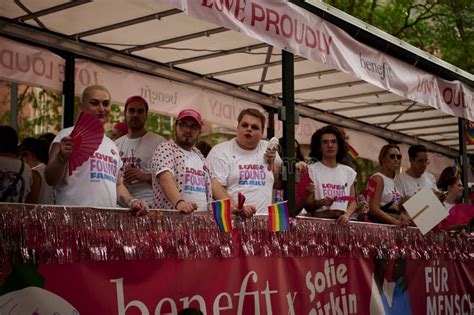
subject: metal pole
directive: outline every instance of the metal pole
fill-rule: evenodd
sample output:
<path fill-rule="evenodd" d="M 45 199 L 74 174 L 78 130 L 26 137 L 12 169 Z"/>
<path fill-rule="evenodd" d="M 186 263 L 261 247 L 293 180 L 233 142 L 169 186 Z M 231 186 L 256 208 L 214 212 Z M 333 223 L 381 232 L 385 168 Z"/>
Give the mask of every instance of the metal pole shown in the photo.
<path fill-rule="evenodd" d="M 63 128 L 71 127 L 74 123 L 74 108 L 75 74 L 75 56 L 71 54 L 67 54 L 64 59 L 65 59 L 65 74 L 63 85 Z"/>
<path fill-rule="evenodd" d="M 268 111 L 268 123 L 267 134 L 267 138 L 270 139 L 275 136 L 275 123 L 274 118 L 275 120 L 275 114 L 272 110 Z"/>
<path fill-rule="evenodd" d="M 463 203 L 469 203 L 469 189 L 468 185 L 469 181 L 468 173 L 470 169 L 469 163 L 469 159 L 467 154 L 466 131 L 466 124 L 465 119 L 459 117 L 458 121 L 459 141 L 459 148 L 461 160 L 462 174 L 462 178 L 461 179 L 464 187 L 463 192 Z"/>
<path fill-rule="evenodd" d="M 18 96 L 18 87 L 17 83 L 13 82 L 11 82 L 10 91 L 10 123 L 11 127 L 17 130 L 18 106 L 17 108 Z"/>
<path fill-rule="evenodd" d="M 282 89 L 283 95 L 282 110 L 280 114 L 280 118 L 283 122 L 283 136 L 285 148 L 285 155 L 283 158 L 282 178 L 284 179 L 284 194 L 285 198 L 288 202 L 289 215 L 293 217 L 298 214 L 296 210 L 295 169 L 295 152 L 294 148 L 295 132 L 295 116 L 294 93 L 294 56 L 293 54 L 283 50 L 282 53 Z"/>

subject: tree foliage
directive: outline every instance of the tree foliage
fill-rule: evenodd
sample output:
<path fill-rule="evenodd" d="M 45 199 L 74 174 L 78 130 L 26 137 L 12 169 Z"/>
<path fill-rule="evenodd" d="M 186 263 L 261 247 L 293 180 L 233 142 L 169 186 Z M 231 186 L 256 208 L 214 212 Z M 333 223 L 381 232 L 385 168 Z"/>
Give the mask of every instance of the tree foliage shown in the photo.
<path fill-rule="evenodd" d="M 443 60 L 469 72 L 474 73 L 474 56 L 472 52 L 474 48 L 474 0 L 440 0 L 434 1 L 420 0 L 393 0 L 389 1 L 371 0 L 325 0 L 325 2 L 400 39 L 418 48 L 428 52 Z"/>
<path fill-rule="evenodd" d="M 62 117 L 62 107 L 61 94 L 30 86 L 21 86 L 20 84 L 16 103 L 17 117 L 17 131 L 20 139 L 31 136 L 35 136 L 43 133 L 61 129 Z M 11 123 L 10 110 L 6 110 L 0 117 L 0 125 L 7 125 Z M 2 109 L 6 102 L 9 108 L 10 100 L 8 96 L 8 99 L 2 100 Z M 11 82 L 4 85 L 9 90 Z"/>
<path fill-rule="evenodd" d="M 17 100 L 17 131 L 20 141 L 26 137 L 33 137 L 46 132 L 51 132 L 56 133 L 62 129 L 62 94 L 26 85 L 19 85 Z M 150 112 L 148 116 L 146 127 L 149 131 L 166 136 L 170 136 L 172 132 L 172 128 L 169 117 L 155 113 Z M 0 106 L 2 109 L 0 116 L 0 125 L 11 125 L 10 97 L 8 93 L 4 99 L 0 100 Z M 110 129 L 116 123 L 123 120 L 123 107 L 118 104 L 112 104 L 110 114 L 107 120 L 106 129 Z M 74 107 L 76 116 L 78 115 L 80 98 L 75 96 L 75 102 Z M 11 82 L 1 82 L 4 89 L 10 89 Z M 110 132 L 110 130 L 105 131 Z"/>

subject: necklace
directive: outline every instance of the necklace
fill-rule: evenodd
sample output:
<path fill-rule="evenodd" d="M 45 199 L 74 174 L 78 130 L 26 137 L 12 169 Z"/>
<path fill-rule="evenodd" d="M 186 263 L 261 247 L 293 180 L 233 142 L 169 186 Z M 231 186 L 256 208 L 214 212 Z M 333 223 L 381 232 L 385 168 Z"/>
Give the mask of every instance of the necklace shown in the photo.
<path fill-rule="evenodd" d="M 127 135 L 123 142 L 122 142 L 118 151 L 123 152 L 123 158 L 125 159 L 124 163 L 124 167 L 126 166 L 130 166 L 134 168 L 139 168 L 140 166 L 140 157 L 136 161 L 135 156 L 139 151 L 142 141 L 146 133 L 138 139 L 138 143 L 134 148 L 130 149 L 130 146 L 127 145 L 127 151 L 126 153 L 123 149 L 124 147 L 128 141 L 132 142 L 136 142 L 136 138 L 130 139 Z M 128 152 L 130 152 L 130 156 L 128 156 Z"/>

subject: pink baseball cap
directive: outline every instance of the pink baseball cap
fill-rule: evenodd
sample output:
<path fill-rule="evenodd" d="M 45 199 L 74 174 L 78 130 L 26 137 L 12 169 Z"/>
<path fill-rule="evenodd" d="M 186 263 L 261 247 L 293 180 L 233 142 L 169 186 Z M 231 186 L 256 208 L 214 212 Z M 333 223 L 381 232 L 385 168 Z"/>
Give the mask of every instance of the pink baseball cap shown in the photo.
<path fill-rule="evenodd" d="M 192 109 L 185 109 L 180 112 L 177 118 L 177 122 L 178 121 L 186 117 L 190 117 L 194 119 L 201 127 L 203 123 L 203 122 L 200 114 L 196 111 Z"/>
<path fill-rule="evenodd" d="M 133 102 L 137 102 L 142 104 L 145 105 L 146 109 L 147 112 L 149 107 L 147 102 L 143 97 L 136 95 L 137 96 L 132 96 L 127 99 L 125 103 L 125 107 L 126 109 L 128 105 Z"/>

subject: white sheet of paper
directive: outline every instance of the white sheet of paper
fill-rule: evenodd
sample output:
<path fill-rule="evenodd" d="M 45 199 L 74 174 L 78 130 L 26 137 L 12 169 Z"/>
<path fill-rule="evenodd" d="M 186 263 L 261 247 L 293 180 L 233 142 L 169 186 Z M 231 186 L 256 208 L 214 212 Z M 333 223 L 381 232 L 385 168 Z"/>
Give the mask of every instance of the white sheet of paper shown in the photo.
<path fill-rule="evenodd" d="M 409 199 L 403 204 L 408 213 L 424 236 L 428 232 L 440 222 L 448 216 L 448 211 L 439 200 L 433 192 L 430 187 L 426 186 Z"/>

